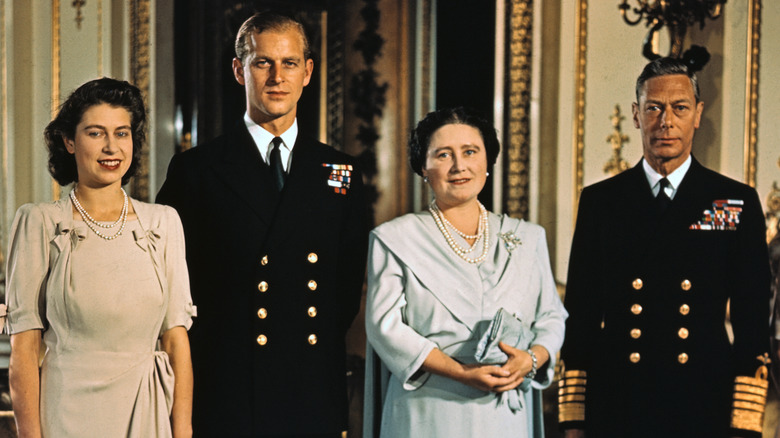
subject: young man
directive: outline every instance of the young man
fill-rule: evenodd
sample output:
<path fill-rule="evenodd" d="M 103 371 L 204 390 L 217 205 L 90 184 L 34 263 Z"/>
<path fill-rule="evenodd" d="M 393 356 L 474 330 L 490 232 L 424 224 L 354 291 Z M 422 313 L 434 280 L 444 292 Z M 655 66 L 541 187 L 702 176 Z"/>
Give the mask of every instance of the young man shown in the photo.
<path fill-rule="evenodd" d="M 191 333 L 193 367 L 195 371 L 194 426 L 195 436 L 296 436 L 339 437 L 346 428 L 347 415 L 345 334 L 358 310 L 364 277 L 368 226 L 361 178 L 350 157 L 300 134 L 295 113 L 303 88 L 309 83 L 313 67 L 308 40 L 301 23 L 286 15 L 268 12 L 254 15 L 244 23 L 238 32 L 233 70 L 236 80 L 246 89 L 246 113 L 244 119 L 223 136 L 174 157 L 157 201 L 177 208 L 184 226 L 193 298 L 199 309 L 196 326 Z"/>

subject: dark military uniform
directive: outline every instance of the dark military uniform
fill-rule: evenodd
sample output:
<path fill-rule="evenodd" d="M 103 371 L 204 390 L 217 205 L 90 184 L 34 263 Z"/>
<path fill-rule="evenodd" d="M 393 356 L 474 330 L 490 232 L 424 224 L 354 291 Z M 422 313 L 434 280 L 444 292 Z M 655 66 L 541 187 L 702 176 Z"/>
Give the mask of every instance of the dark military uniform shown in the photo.
<path fill-rule="evenodd" d="M 763 410 L 764 381 L 751 379 L 762 364 L 757 358 L 768 351 L 769 277 L 764 218 L 754 189 L 706 169 L 694 159 L 668 208 L 659 213 L 641 163 L 628 171 L 587 188 L 582 192 L 570 260 L 565 305 L 570 314 L 561 356 L 566 368 L 559 392 L 559 417 L 563 428 L 585 428 L 588 437 L 720 437 L 751 434 Z M 728 300 L 734 337 L 732 346 L 724 324 Z"/>
<path fill-rule="evenodd" d="M 347 414 L 345 334 L 357 312 L 363 283 L 367 248 L 367 224 L 362 182 L 349 156 L 299 135 L 293 150 L 291 170 L 281 194 L 274 189 L 269 170 L 242 121 L 231 132 L 211 142 L 175 156 L 157 200 L 177 208 L 184 227 L 193 298 L 199 313 L 191 333 L 192 354 L 195 377 L 193 424 L 196 437 L 339 435 L 346 427 Z"/>

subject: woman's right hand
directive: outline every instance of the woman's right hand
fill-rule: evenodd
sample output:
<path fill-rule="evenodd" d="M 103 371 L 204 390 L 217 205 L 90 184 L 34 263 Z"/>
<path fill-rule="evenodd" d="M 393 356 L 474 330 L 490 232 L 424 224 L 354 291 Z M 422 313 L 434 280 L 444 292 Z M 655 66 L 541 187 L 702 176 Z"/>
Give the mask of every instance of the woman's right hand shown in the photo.
<path fill-rule="evenodd" d="M 458 381 L 469 386 L 488 392 L 502 392 L 516 388 L 523 381 L 522 377 L 518 379 L 505 369 L 496 365 L 468 364 L 460 364 L 463 368 L 463 373 Z"/>

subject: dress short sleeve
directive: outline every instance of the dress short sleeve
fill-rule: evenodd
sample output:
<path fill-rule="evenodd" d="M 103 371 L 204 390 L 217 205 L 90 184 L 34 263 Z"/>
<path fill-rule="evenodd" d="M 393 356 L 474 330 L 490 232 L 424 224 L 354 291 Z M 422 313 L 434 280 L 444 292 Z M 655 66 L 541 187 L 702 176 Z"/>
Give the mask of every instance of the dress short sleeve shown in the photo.
<path fill-rule="evenodd" d="M 186 262 L 184 236 L 180 218 L 174 209 L 166 206 L 166 234 L 165 238 L 166 244 L 164 258 L 165 262 L 166 278 L 169 294 L 166 315 L 161 328 L 161 333 L 177 326 L 182 326 L 189 330 L 192 324 L 192 318 L 196 316 L 196 309 L 192 302 L 190 290 L 189 277 Z"/>
<path fill-rule="evenodd" d="M 46 300 L 46 283 L 49 261 L 49 240 L 44 215 L 39 205 L 27 204 L 18 209 L 11 230 L 6 270 L 7 276 L 6 296 L 7 314 L 6 330 L 10 334 L 15 334 L 29 330 L 45 328 Z"/>

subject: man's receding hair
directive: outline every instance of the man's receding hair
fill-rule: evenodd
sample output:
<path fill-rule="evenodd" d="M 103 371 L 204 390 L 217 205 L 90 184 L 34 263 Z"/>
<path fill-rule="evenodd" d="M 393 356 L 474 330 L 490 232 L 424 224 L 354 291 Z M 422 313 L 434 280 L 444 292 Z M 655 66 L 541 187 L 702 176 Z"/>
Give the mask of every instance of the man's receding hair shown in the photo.
<path fill-rule="evenodd" d="M 312 59 L 312 54 L 307 31 L 302 21 L 291 14 L 285 12 L 273 11 L 264 11 L 256 13 L 244 22 L 239 29 L 237 35 L 235 43 L 235 50 L 236 56 L 243 64 L 245 57 L 249 52 L 248 45 L 248 37 L 254 33 L 257 34 L 267 31 L 285 31 L 292 28 L 298 30 L 303 40 L 304 50 L 304 60 Z"/>
<path fill-rule="evenodd" d="M 650 79 L 656 77 L 670 75 L 676 75 L 680 74 L 686 76 L 690 79 L 694 92 L 696 103 L 700 102 L 700 93 L 696 74 L 692 71 L 686 63 L 680 59 L 668 57 L 662 57 L 650 62 L 646 65 L 636 81 L 636 100 L 638 104 L 643 85 Z"/>

